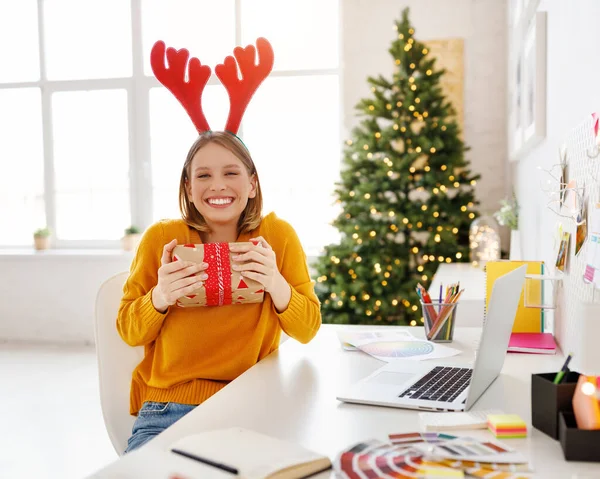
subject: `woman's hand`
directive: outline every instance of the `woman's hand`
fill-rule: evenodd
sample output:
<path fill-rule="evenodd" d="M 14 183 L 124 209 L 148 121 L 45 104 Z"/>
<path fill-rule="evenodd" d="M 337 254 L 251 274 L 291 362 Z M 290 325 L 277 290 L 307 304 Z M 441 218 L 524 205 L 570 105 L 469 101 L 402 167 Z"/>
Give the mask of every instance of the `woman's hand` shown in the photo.
<path fill-rule="evenodd" d="M 175 261 L 172 260 L 172 253 L 177 243 L 175 239 L 164 246 L 161 261 L 161 266 L 158 270 L 158 282 L 152 293 L 152 302 L 156 310 L 163 313 L 180 298 L 191 293 L 202 286 L 204 280 L 208 279 L 208 275 L 204 272 L 208 267 L 207 263 L 198 264 L 193 262 L 179 260 Z"/>
<path fill-rule="evenodd" d="M 235 271 L 239 271 L 242 276 L 252 279 L 262 284 L 266 292 L 270 294 L 276 309 L 280 312 L 284 311 L 288 306 L 291 295 L 290 286 L 278 270 L 275 253 L 272 248 L 264 238 L 260 236 L 249 240 L 254 245 L 231 245 L 230 250 L 235 255 L 232 255 L 233 264 L 231 268 Z"/>

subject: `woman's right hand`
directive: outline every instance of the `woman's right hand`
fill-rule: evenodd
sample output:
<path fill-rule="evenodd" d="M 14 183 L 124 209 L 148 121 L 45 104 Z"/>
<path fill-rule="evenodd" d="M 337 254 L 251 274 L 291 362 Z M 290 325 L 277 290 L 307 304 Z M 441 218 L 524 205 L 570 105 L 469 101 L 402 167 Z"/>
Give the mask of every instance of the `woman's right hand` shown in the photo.
<path fill-rule="evenodd" d="M 204 271 L 209 267 L 207 263 L 198 264 L 193 262 L 177 260 L 173 262 L 172 257 L 173 250 L 177 244 L 177 240 L 175 239 L 164 246 L 161 261 L 161 266 L 158 270 L 158 282 L 152 293 L 152 302 L 156 310 L 163 313 L 180 298 L 191 293 L 202 286 L 203 282 L 209 277 Z"/>

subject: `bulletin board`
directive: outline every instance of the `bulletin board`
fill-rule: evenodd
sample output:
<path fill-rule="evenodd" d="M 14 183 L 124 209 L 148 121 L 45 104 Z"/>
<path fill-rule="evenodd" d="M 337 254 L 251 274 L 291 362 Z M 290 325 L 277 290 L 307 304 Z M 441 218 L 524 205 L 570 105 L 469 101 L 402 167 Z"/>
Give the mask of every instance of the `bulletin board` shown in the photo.
<path fill-rule="evenodd" d="M 578 349 L 580 338 L 580 332 L 578 328 L 581 311 L 580 307 L 582 303 L 600 303 L 600 290 L 583 279 L 588 257 L 591 211 L 600 200 L 600 157 L 594 127 L 596 121 L 591 115 L 575 127 L 565 140 L 564 156 L 567 167 L 563 188 L 567 188 L 570 181 L 575 180 L 578 193 L 582 194 L 582 205 L 587 208 L 586 218 L 588 230 L 588 236 L 579 253 L 575 254 L 576 244 L 577 222 L 575 218 L 565 213 L 564 208 L 558 211 L 557 219 L 562 225 L 564 230 L 570 233 L 567 262 L 562 276 L 562 282 L 557 287 L 557 306 L 554 319 L 554 334 L 564 354 Z"/>

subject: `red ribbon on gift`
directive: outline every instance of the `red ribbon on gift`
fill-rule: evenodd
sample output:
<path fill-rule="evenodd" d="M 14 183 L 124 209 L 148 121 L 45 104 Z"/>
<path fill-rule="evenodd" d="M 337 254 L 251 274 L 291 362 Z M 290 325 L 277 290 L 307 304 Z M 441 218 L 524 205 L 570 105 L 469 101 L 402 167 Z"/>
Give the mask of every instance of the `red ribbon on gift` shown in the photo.
<path fill-rule="evenodd" d="M 594 112 L 593 114 L 592 112 L 593 124 L 594 134 L 596 138 L 598 135 L 599 127 L 600 117 L 598 113 L 596 112 Z"/>
<path fill-rule="evenodd" d="M 209 264 L 207 271 L 208 278 L 204 284 L 206 292 L 207 306 L 217 306 L 228 305 L 232 303 L 232 288 L 231 281 L 230 252 L 228 243 L 208 243 L 204 245 L 204 262 Z"/>

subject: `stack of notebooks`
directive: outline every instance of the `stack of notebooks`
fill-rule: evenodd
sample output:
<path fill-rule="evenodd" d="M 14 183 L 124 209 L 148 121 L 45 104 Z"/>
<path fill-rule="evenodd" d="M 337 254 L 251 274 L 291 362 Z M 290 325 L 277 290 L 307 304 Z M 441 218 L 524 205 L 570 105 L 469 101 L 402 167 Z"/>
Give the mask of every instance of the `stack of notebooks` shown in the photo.
<path fill-rule="evenodd" d="M 508 349 L 509 352 L 516 352 L 540 354 L 555 354 L 556 350 L 556 345 L 554 337 L 551 333 L 516 333 L 512 332 Z"/>
<path fill-rule="evenodd" d="M 544 263 L 541 261 L 514 261 L 500 260 L 487 262 L 485 267 L 486 285 L 486 293 L 485 310 L 487 311 L 494 283 L 500 277 L 524 265 L 527 265 L 526 274 L 544 274 Z M 544 309 L 538 308 L 525 307 L 524 292 L 522 292 L 514 322 L 512 333 L 542 333 L 544 330 Z M 529 296 L 532 300 L 539 304 L 543 303 L 543 297 L 544 293 L 541 282 L 532 286 Z"/>
<path fill-rule="evenodd" d="M 518 415 L 512 414 L 508 414 L 504 415 L 488 415 L 488 429 L 498 438 L 521 438 L 527 436 L 527 428 L 526 424 Z"/>
<path fill-rule="evenodd" d="M 519 304 L 515 318 L 508 350 L 510 352 L 541 354 L 556 354 L 556 345 L 553 335 L 549 333 L 544 333 L 544 309 L 536 307 L 525 307 L 524 292 L 520 296 Z M 501 276 L 516 269 L 521 266 L 527 265 L 527 275 L 544 275 L 544 263 L 540 261 L 511 261 L 501 260 L 487 262 L 485 270 L 486 276 L 486 299 L 485 303 L 486 311 L 494 282 Z M 537 304 L 543 304 L 544 293 L 542 281 L 530 284 L 528 296 L 530 300 Z"/>

